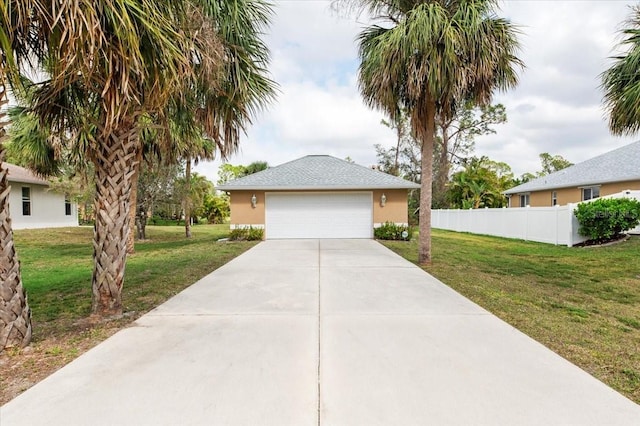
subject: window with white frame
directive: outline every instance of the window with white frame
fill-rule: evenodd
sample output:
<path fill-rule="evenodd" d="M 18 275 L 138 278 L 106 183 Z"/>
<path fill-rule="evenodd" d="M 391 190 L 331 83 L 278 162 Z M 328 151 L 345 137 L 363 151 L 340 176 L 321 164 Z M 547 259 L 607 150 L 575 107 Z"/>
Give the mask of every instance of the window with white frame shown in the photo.
<path fill-rule="evenodd" d="M 557 204 L 557 191 L 552 191 L 551 200 L 551 204 L 552 206 L 556 206 Z"/>
<path fill-rule="evenodd" d="M 22 187 L 22 212 L 23 216 L 30 216 L 31 214 L 31 192 L 29 187 Z"/>
<path fill-rule="evenodd" d="M 525 207 L 529 205 L 530 203 L 530 194 L 520 194 L 520 207 Z"/>
<path fill-rule="evenodd" d="M 594 186 L 592 187 L 586 187 L 582 188 L 582 201 L 584 201 L 597 198 L 600 196 L 600 190 L 599 186 Z"/>

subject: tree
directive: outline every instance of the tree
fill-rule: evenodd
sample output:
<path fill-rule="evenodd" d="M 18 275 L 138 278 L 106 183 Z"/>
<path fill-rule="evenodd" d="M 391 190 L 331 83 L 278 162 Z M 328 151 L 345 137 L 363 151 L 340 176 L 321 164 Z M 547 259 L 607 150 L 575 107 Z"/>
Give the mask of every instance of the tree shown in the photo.
<path fill-rule="evenodd" d="M 244 175 L 246 176 L 249 175 L 265 170 L 269 167 L 267 162 L 263 161 L 256 161 L 251 163 L 245 167 Z"/>
<path fill-rule="evenodd" d="M 206 200 L 208 195 L 211 194 L 214 188 L 213 184 L 204 176 L 194 173 L 188 177 L 190 181 L 188 185 L 186 184 L 187 178 L 186 173 L 184 178 L 179 181 L 180 188 L 184 191 L 189 192 L 185 197 L 183 193 L 183 200 L 187 199 L 190 204 L 190 215 L 196 219 L 202 215 L 204 210 Z M 185 215 L 185 221 L 188 219 Z"/>
<path fill-rule="evenodd" d="M 506 114 L 504 106 L 499 104 L 475 107 L 467 101 L 462 109 L 457 110 L 454 117 L 444 121 L 440 119 L 436 122 L 437 128 L 434 150 L 433 185 L 432 208 L 448 208 L 448 184 L 452 168 L 456 163 L 460 164 L 473 150 L 476 136 L 496 133 L 492 125 L 506 122 Z M 382 120 L 382 124 L 396 130 L 397 136 L 396 146 L 391 148 L 387 149 L 378 144 L 374 145 L 376 152 L 380 169 L 385 172 L 399 176 L 420 184 L 420 175 L 421 161 L 420 154 L 421 148 L 418 142 L 412 135 L 406 113 L 401 113 L 398 123 Z M 412 191 L 411 196 L 416 192 L 419 197 L 419 191 Z"/>
<path fill-rule="evenodd" d="M 513 186 L 517 186 L 523 184 L 539 177 L 545 176 L 571 166 L 574 164 L 559 155 L 552 156 L 548 153 L 541 153 L 539 155 L 541 163 L 541 170 L 535 173 L 526 172 L 519 177 L 513 179 Z"/>
<path fill-rule="evenodd" d="M 376 149 L 379 161 L 379 165 L 384 172 L 391 174 L 395 176 L 400 176 L 401 171 L 400 169 L 401 153 L 410 146 L 415 145 L 415 139 L 411 133 L 410 125 L 406 111 L 399 111 L 397 115 L 391 121 L 382 119 L 380 123 L 396 132 L 396 146 L 389 149 L 386 153 L 380 144 L 373 145 Z"/>
<path fill-rule="evenodd" d="M 221 165 L 218 170 L 218 178 L 217 185 L 221 185 L 236 179 L 265 170 L 269 167 L 267 162 L 263 161 L 255 161 L 246 166 L 242 165 L 234 165 L 227 163 Z"/>
<path fill-rule="evenodd" d="M 513 180 L 513 174 L 510 167 L 505 163 L 492 161 L 487 156 L 470 158 L 463 161 L 463 169 L 453 174 L 451 181 L 451 186 L 449 194 L 450 202 L 455 208 L 474 209 L 487 207 L 492 208 L 506 207 L 508 201 L 502 192 L 511 187 Z"/>
<path fill-rule="evenodd" d="M 143 125 L 140 118 L 147 114 L 155 114 L 162 117 L 170 100 L 195 83 L 218 87 L 218 70 L 224 58 L 219 39 L 213 28 L 210 11 L 218 6 L 216 1 L 177 2 L 144 0 L 134 3 L 90 2 L 83 1 L 43 4 L 43 14 L 57 19 L 40 23 L 38 32 L 46 49 L 46 61 L 50 79 L 40 85 L 33 110 L 59 135 L 85 128 L 92 128 L 83 149 L 95 168 L 97 195 L 95 205 L 93 296 L 92 313 L 101 316 L 119 315 L 122 311 L 121 295 L 126 261 L 126 243 L 129 231 L 130 194 L 141 150 L 140 131 Z"/>
<path fill-rule="evenodd" d="M 381 24 L 368 27 L 358 36 L 360 62 L 358 79 L 361 93 L 368 106 L 385 111 L 393 121 L 403 107 L 408 111 L 413 134 L 421 145 L 421 178 L 419 263 L 424 264 L 431 262 L 431 218 L 433 155 L 436 132 L 436 119 L 452 117 L 463 101 L 470 101 L 477 105 L 488 105 L 495 89 L 505 89 L 515 86 L 517 79 L 515 68 L 522 63 L 515 55 L 518 48 L 515 28 L 508 22 L 495 16 L 496 1 L 434 1 L 342 0 L 345 5 L 355 4 L 370 12 Z"/>
<path fill-rule="evenodd" d="M 270 6 L 262 0 L 234 0 L 232 1 L 215 1 L 215 6 L 207 9 L 216 24 L 216 32 L 221 42 L 225 59 L 221 71 L 220 88 L 213 90 L 208 82 L 195 81 L 183 96 L 175 97 L 170 105 L 172 115 L 173 127 L 182 138 L 182 147 L 178 149 L 179 154 L 176 158 L 186 160 L 186 184 L 190 185 L 191 161 L 210 160 L 217 154 L 224 160 L 238 149 L 241 134 L 251 123 L 255 113 L 266 106 L 275 96 L 275 83 L 267 77 L 266 67 L 269 60 L 269 50 L 260 37 L 264 28 L 268 25 L 271 12 Z M 184 199 L 185 217 L 190 218 L 190 199 Z M 185 233 L 187 238 L 191 237 L 190 220 L 185 219 Z M 214 142 L 217 150 L 210 146 L 209 142 Z M 189 189 L 184 194 L 192 194 Z"/>
<path fill-rule="evenodd" d="M 216 195 L 212 192 L 206 195 L 204 200 L 202 214 L 206 218 L 208 223 L 215 224 L 224 223 L 230 214 L 229 198 L 226 194 Z"/>
<path fill-rule="evenodd" d="M 126 243 L 130 231 L 131 195 L 141 155 L 140 131 L 149 124 L 142 117 L 152 116 L 154 126 L 166 127 L 173 105 L 189 105 L 191 115 L 223 152 L 227 153 L 237 149 L 240 134 L 250 122 L 253 115 L 273 93 L 273 83 L 265 77 L 268 51 L 259 38 L 269 21 L 270 7 L 261 0 L 194 0 L 190 2 L 152 1 L 124 2 L 92 2 L 82 0 L 75 2 L 44 4 L 39 13 L 56 19 L 39 21 L 36 32 L 46 54 L 38 58 L 46 65 L 51 79 L 40 84 L 33 111 L 58 135 L 72 134 L 82 128 L 88 137 L 79 145 L 95 168 L 97 193 L 95 202 L 96 220 L 94 235 L 93 314 L 102 316 L 119 315 L 122 310 L 121 298 L 126 258 Z"/>
<path fill-rule="evenodd" d="M 561 156 L 557 155 L 553 156 L 546 152 L 539 155 L 541 161 L 542 169 L 538 174 L 538 176 L 544 176 L 558 171 L 573 165 L 572 163 Z"/>
<path fill-rule="evenodd" d="M 14 243 L 9 206 L 10 189 L 7 177 L 7 170 L 2 165 L 5 155 L 6 128 L 8 124 L 5 108 L 8 103 L 7 94 L 7 84 L 20 85 L 19 68 L 29 59 L 30 51 L 39 56 L 39 46 L 37 37 L 30 37 L 34 19 L 42 18 L 42 14 L 35 1 L 27 0 L 5 0 L 0 3 L 0 352 L 9 347 L 24 347 L 30 343 L 32 333 L 31 314 L 21 276 L 20 265 Z"/>
<path fill-rule="evenodd" d="M 138 186 L 136 226 L 138 239 L 142 240 L 146 239 L 146 230 L 147 218 L 153 215 L 158 209 L 167 210 L 172 210 L 172 207 L 180 204 L 179 194 L 176 189 L 178 180 L 183 171 L 182 165 L 174 164 L 165 164 L 157 159 L 150 158 L 144 161 L 141 165 L 138 182 Z"/>
<path fill-rule="evenodd" d="M 505 107 L 501 104 L 489 104 L 476 107 L 473 103 L 468 101 L 463 103 L 462 107 L 456 110 L 454 115 L 450 117 L 442 116 L 437 119 L 437 135 L 434 150 L 433 196 L 432 207 L 437 208 L 445 208 L 449 206 L 447 200 L 447 184 L 449 180 L 452 166 L 455 161 L 459 162 L 473 151 L 476 136 L 492 134 L 496 133 L 492 126 L 496 124 L 505 123 L 507 119 Z"/>
<path fill-rule="evenodd" d="M 604 106 L 609 115 L 609 127 L 612 133 L 618 135 L 631 135 L 640 130 L 640 110 L 638 106 L 640 102 L 640 75 L 637 70 L 640 62 L 640 5 L 631 6 L 631 14 L 625 23 L 626 27 L 621 32 L 623 39 L 619 46 L 624 49 L 624 54 L 613 57 L 614 61 L 610 68 L 601 74 L 602 86 L 604 93 Z"/>
<path fill-rule="evenodd" d="M 218 178 L 217 185 L 222 185 L 228 182 L 239 178 L 245 176 L 246 171 L 246 167 L 242 165 L 233 165 L 229 163 L 223 163 L 218 170 Z"/>

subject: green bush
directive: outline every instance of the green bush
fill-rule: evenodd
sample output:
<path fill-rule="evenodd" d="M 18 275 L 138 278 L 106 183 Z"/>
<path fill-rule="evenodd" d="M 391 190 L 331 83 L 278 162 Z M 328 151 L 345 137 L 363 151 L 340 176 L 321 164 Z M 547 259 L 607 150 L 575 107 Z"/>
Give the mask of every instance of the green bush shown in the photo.
<path fill-rule="evenodd" d="M 398 240 L 409 241 L 412 237 L 413 231 L 410 226 L 403 225 L 399 225 L 392 222 L 386 222 L 377 228 L 374 228 L 374 236 L 376 239 L 387 240 Z"/>
<path fill-rule="evenodd" d="M 620 234 L 637 226 L 640 222 L 640 201 L 625 198 L 617 199 L 599 199 L 594 202 L 580 203 L 574 213 L 578 220 L 579 224 L 579 234 L 597 242 L 608 240 Z"/>
<path fill-rule="evenodd" d="M 255 228 L 250 226 L 248 227 L 236 228 L 232 230 L 229 235 L 229 240 L 236 241 L 253 241 L 262 240 L 264 235 L 264 230 L 261 228 Z"/>

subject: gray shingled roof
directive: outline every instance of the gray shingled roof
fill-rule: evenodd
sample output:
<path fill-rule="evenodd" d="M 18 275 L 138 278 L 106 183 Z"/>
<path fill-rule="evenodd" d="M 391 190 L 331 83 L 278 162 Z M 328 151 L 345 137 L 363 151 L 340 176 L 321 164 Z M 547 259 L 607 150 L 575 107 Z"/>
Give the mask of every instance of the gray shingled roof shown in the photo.
<path fill-rule="evenodd" d="M 570 187 L 575 187 L 636 180 L 640 180 L 640 141 L 638 141 L 556 172 L 533 180 L 505 191 L 504 194 L 511 194 Z"/>
<path fill-rule="evenodd" d="M 216 188 L 223 191 L 239 190 L 322 190 L 345 189 L 401 189 L 420 188 L 418 184 L 375 170 L 326 155 L 309 155 L 257 173 L 231 181 Z"/>
<path fill-rule="evenodd" d="M 8 179 L 10 182 L 14 182 L 34 184 L 49 186 L 49 182 L 44 179 L 39 177 L 29 170 L 25 168 L 9 163 L 3 162 L 2 167 L 8 170 Z"/>

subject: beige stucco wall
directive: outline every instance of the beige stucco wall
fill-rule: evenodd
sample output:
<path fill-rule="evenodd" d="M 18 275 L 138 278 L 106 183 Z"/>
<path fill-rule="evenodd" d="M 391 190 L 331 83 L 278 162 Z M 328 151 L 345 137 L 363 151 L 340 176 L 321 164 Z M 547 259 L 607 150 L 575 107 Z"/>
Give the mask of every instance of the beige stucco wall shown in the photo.
<path fill-rule="evenodd" d="M 636 181 L 622 182 L 607 184 L 602 185 L 601 192 L 601 196 L 613 194 L 621 192 L 625 190 L 640 190 L 640 180 Z"/>
<path fill-rule="evenodd" d="M 373 190 L 373 223 L 376 224 L 387 222 L 387 221 L 397 223 L 408 223 L 408 208 L 407 204 L 408 192 L 405 188 L 401 190 Z M 386 202 L 383 208 L 380 203 L 383 192 L 386 198 Z"/>
<path fill-rule="evenodd" d="M 265 223 L 265 191 L 230 191 L 231 225 L 259 225 L 263 226 Z M 398 223 L 408 223 L 408 210 L 407 205 L 408 191 L 405 189 L 394 189 L 392 190 L 373 190 L 373 224 L 382 223 L 388 221 Z M 257 204 L 254 209 L 251 205 L 251 198 L 254 193 L 257 198 Z M 384 193 L 386 197 L 386 202 L 384 208 L 380 204 L 381 196 Z M 339 191 L 317 191 L 320 192 L 341 192 Z M 290 192 L 288 191 L 277 191 L 280 192 Z"/>
<path fill-rule="evenodd" d="M 623 182 L 609 183 L 600 185 L 600 197 L 621 192 L 628 189 L 633 190 L 640 190 L 640 181 L 629 181 Z M 582 201 L 582 191 L 578 186 L 573 188 L 566 188 L 556 189 L 557 205 L 565 205 L 569 203 L 576 203 Z M 552 190 L 536 191 L 530 193 L 530 207 L 545 207 L 552 206 Z M 519 194 L 513 194 L 511 197 L 511 207 L 520 207 L 520 201 Z"/>
<path fill-rule="evenodd" d="M 264 225 L 265 221 L 265 191 L 232 191 L 230 194 L 230 208 L 231 216 L 230 220 L 232 225 Z M 257 199 L 256 207 L 254 209 L 251 204 L 251 199 L 254 193 Z"/>

